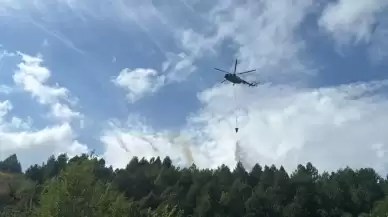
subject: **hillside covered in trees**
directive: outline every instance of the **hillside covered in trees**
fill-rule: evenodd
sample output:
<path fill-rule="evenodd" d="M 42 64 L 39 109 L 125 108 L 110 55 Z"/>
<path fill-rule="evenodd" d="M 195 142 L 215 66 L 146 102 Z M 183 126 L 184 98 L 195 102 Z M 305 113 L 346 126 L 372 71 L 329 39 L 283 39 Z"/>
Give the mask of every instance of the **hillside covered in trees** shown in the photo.
<path fill-rule="evenodd" d="M 33 165 L 23 173 L 16 155 L 12 155 L 0 163 L 0 204 L 2 217 L 20 216 L 53 217 L 152 217 L 179 217 L 183 216 L 218 217 L 253 217 L 257 216 L 280 217 L 339 217 L 356 216 L 369 217 L 386 216 L 388 212 L 388 200 L 386 196 L 388 189 L 388 179 L 379 176 L 373 169 L 368 168 L 357 170 L 346 168 L 331 173 L 319 172 L 310 162 L 306 165 L 298 165 L 296 170 L 289 174 L 282 167 L 268 166 L 256 164 L 251 171 L 246 171 L 239 162 L 234 169 L 222 166 L 214 170 L 199 170 L 194 165 L 189 168 L 176 168 L 168 157 L 164 159 L 156 158 L 149 160 L 134 158 L 129 161 L 126 168 L 115 170 L 106 166 L 104 160 L 87 154 L 69 159 L 66 155 L 50 158 L 42 165 Z"/>

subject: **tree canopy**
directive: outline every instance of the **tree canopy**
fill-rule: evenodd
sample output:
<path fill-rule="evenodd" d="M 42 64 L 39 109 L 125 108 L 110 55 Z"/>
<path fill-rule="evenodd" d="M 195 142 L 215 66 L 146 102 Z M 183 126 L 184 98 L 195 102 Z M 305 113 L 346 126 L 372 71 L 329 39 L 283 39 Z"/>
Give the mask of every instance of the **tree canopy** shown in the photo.
<path fill-rule="evenodd" d="M 178 168 L 173 165 L 170 158 L 161 159 L 157 157 L 149 160 L 136 158 L 130 159 L 125 168 L 114 170 L 106 165 L 104 160 L 85 154 L 69 159 L 66 155 L 52 156 L 44 164 L 31 166 L 23 174 L 15 154 L 0 163 L 0 184 L 4 185 L 6 178 L 15 188 L 0 192 L 1 216 L 68 217 L 86 216 L 91 217 L 119 216 L 138 217 L 178 217 L 183 216 L 214 217 L 252 217 L 257 216 L 280 217 L 331 217 L 356 216 L 369 217 L 386 216 L 388 212 L 388 179 L 382 177 L 370 168 L 356 169 L 344 168 L 334 172 L 320 172 L 310 163 L 297 166 L 295 171 L 289 173 L 282 167 L 256 164 L 251 171 L 247 171 L 241 163 L 237 163 L 235 169 L 222 165 L 215 170 L 206 169 L 200 170 L 194 165 L 188 168 Z"/>

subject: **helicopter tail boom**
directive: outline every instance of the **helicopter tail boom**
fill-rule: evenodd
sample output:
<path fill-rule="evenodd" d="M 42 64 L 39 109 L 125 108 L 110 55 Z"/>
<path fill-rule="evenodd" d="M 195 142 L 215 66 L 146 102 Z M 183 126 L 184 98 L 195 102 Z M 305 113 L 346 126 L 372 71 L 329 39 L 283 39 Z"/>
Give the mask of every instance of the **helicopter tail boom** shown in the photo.
<path fill-rule="evenodd" d="M 252 87 L 253 87 L 257 86 L 259 82 L 254 82 L 247 84 Z"/>

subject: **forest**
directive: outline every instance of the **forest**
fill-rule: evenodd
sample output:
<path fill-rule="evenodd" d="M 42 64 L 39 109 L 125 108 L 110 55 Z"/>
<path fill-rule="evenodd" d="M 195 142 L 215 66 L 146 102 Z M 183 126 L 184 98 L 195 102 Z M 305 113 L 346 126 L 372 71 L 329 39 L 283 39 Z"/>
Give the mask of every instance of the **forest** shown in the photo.
<path fill-rule="evenodd" d="M 251 171 L 247 171 L 240 162 L 233 168 L 222 165 L 216 169 L 199 169 L 194 165 L 188 168 L 179 168 L 174 165 L 169 157 L 162 159 L 158 157 L 147 160 L 135 158 L 129 160 L 125 168 L 115 170 L 107 166 L 104 160 L 91 154 L 85 154 L 71 158 L 63 154 L 56 157 L 52 156 L 43 165 L 32 165 L 24 171 L 15 154 L 0 162 L 0 217 L 24 217 L 28 216 L 41 217 L 180 217 L 297 217 L 370 217 L 387 216 L 388 212 L 388 178 L 379 176 L 372 168 L 357 169 L 343 168 L 333 172 L 320 172 L 310 163 L 303 165 L 296 165 L 296 169 L 291 173 L 287 173 L 283 167 L 256 164 Z"/>

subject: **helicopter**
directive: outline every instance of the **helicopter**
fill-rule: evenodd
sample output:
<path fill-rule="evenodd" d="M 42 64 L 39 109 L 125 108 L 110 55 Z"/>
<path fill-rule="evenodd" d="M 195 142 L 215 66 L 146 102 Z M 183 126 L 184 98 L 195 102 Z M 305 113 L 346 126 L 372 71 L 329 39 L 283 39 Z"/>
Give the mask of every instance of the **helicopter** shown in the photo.
<path fill-rule="evenodd" d="M 238 62 L 237 58 L 235 61 L 234 72 L 232 73 L 226 71 L 218 68 L 213 68 L 216 70 L 226 73 L 224 76 L 225 79 L 220 83 L 223 83 L 227 81 L 231 82 L 233 85 L 238 84 L 244 84 L 252 87 L 257 86 L 258 82 L 250 82 L 246 81 L 237 75 L 244 74 L 256 71 L 255 69 L 237 73 L 236 72 Z"/>

